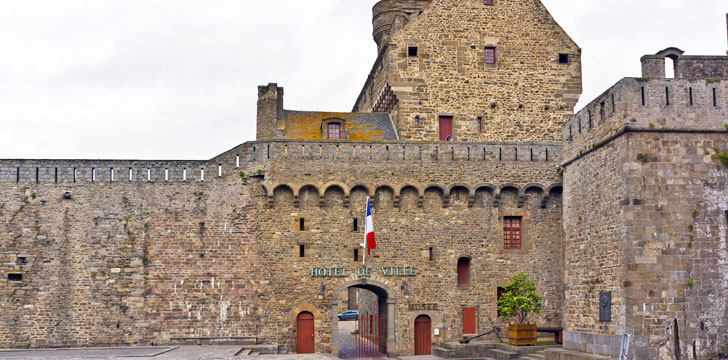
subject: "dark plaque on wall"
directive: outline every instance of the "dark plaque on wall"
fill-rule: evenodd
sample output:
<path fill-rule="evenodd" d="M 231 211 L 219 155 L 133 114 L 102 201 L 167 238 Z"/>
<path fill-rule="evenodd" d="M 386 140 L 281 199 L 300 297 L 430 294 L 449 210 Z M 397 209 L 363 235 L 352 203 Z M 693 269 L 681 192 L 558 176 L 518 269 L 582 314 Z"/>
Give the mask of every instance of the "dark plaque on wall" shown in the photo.
<path fill-rule="evenodd" d="M 600 292 L 599 300 L 599 322 L 611 322 L 611 313 L 612 301 L 611 303 L 612 293 L 610 292 Z"/>

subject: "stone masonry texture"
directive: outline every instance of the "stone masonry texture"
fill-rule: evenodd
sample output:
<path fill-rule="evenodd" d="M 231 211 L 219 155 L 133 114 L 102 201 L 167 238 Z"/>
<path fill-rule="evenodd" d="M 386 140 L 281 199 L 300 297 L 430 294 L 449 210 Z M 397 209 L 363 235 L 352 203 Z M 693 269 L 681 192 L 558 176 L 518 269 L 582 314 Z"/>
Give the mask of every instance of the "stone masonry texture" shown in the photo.
<path fill-rule="evenodd" d="M 527 273 L 544 299 L 542 313 L 529 319 L 540 327 L 564 328 L 564 347 L 578 358 L 600 355 L 617 357 L 622 333 L 633 334 L 629 359 L 719 358 L 728 356 L 728 243 L 728 166 L 727 57 L 687 56 L 674 47 L 641 58 L 645 77 L 623 79 L 575 114 L 573 109 L 581 93 L 581 51 L 538 1 L 495 0 L 491 6 L 479 0 L 382 0 L 373 9 L 374 38 L 380 53 L 350 114 L 284 110 L 283 87 L 272 83 L 258 87 L 257 139 L 235 147 L 211 159 L 199 161 L 0 160 L 0 347 L 21 348 L 119 345 L 160 345 L 247 339 L 296 353 L 297 315 L 306 312 L 313 314 L 315 352 L 339 354 L 338 312 L 351 308 L 385 317 L 386 351 L 389 355 L 413 355 L 415 319 L 425 314 L 440 332 L 433 345 L 463 337 L 463 308 L 475 308 L 476 333 L 508 325 L 497 317 L 497 292 L 515 273 Z M 370 197 L 377 246 L 362 264 L 366 197 Z M 504 218 L 521 218 L 522 248 L 504 249 Z M 599 322 L 599 292 L 612 293 L 611 322 Z M 439 141 L 438 116 L 453 116 L 453 141 Z M 467 284 L 458 284 L 457 266 L 460 259 L 469 261 Z M 343 139 L 328 139 L 326 124 L 341 123 Z M 676 59 L 676 79 L 665 79 L 665 57 Z M 485 48 L 495 48 L 496 64 L 485 64 Z"/>

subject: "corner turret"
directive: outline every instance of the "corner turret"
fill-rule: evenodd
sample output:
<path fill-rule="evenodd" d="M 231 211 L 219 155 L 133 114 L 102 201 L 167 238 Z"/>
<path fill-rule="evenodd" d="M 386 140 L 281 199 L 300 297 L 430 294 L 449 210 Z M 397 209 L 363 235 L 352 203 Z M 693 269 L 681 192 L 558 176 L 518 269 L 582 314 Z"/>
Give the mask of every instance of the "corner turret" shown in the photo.
<path fill-rule="evenodd" d="M 270 83 L 267 85 L 262 85 L 258 87 L 257 118 L 257 127 L 256 136 L 257 140 L 271 139 L 280 137 L 283 129 L 284 121 L 283 96 L 284 92 L 282 87 L 278 87 L 276 83 Z"/>
<path fill-rule="evenodd" d="M 379 54 L 387 44 L 388 45 L 392 35 L 398 30 L 420 14 L 430 5 L 431 0 L 382 0 L 373 6 L 373 36 L 378 48 Z"/>

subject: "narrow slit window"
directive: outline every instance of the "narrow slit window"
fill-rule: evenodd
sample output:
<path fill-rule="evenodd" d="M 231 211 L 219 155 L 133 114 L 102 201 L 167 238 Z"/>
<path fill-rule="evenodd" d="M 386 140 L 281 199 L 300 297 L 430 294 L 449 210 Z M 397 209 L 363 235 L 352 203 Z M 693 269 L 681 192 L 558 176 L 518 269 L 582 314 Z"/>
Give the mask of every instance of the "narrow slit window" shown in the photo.
<path fill-rule="evenodd" d="M 359 231 L 359 227 L 358 220 L 359 219 L 355 218 L 353 220 L 353 226 L 352 230 L 353 232 L 357 232 Z"/>
<path fill-rule="evenodd" d="M 414 46 L 410 46 L 409 48 L 408 46 L 408 56 L 411 57 L 417 57 L 418 55 L 418 47 Z"/>
<path fill-rule="evenodd" d="M 56 182 L 57 184 L 58 180 L 58 168 L 55 168 L 54 173 L 54 182 Z"/>
<path fill-rule="evenodd" d="M 16 167 L 16 183 L 19 183 L 20 181 L 20 167 Z"/>
<path fill-rule="evenodd" d="M 488 64 L 495 64 L 496 62 L 496 48 L 494 47 L 486 47 L 485 50 L 485 63 Z"/>
<path fill-rule="evenodd" d="M 499 148 L 499 161 L 502 161 L 502 148 Z"/>
<path fill-rule="evenodd" d="M 717 101 L 717 89 L 715 88 L 712 89 L 713 101 L 713 106 L 716 107 L 718 106 Z"/>
<path fill-rule="evenodd" d="M 644 106 L 646 105 L 645 88 L 643 87 L 641 87 L 641 102 L 642 106 Z"/>
<path fill-rule="evenodd" d="M 39 169 L 40 168 L 36 167 L 35 172 L 35 180 L 37 184 L 39 181 Z"/>
<path fill-rule="evenodd" d="M 205 172 L 204 168 L 201 168 L 200 173 L 200 181 L 203 182 L 205 177 Z"/>
<path fill-rule="evenodd" d="M 578 121 L 578 133 L 581 134 L 582 132 L 582 125 L 581 118 L 579 118 Z"/>
<path fill-rule="evenodd" d="M 220 163 L 218 166 L 218 176 L 221 177 L 222 177 L 222 166 Z"/>
<path fill-rule="evenodd" d="M 114 168 L 110 168 L 110 181 L 113 182 L 114 180 Z"/>
<path fill-rule="evenodd" d="M 434 249 L 433 247 L 429 247 L 429 261 L 434 261 Z"/>
<path fill-rule="evenodd" d="M 666 87 L 665 90 L 666 107 L 670 105 L 670 98 L 669 87 Z"/>
<path fill-rule="evenodd" d="M 689 91 L 689 102 L 690 106 L 692 106 L 694 105 L 693 94 L 693 90 L 690 86 Z"/>
<path fill-rule="evenodd" d="M 165 181 L 168 181 L 169 179 L 169 170 L 167 169 L 165 169 Z"/>
<path fill-rule="evenodd" d="M 603 123 L 605 119 L 605 104 L 606 103 L 602 102 L 600 104 L 600 122 Z"/>
<path fill-rule="evenodd" d="M 239 168 L 240 166 L 240 156 L 238 155 L 236 155 L 236 168 Z"/>
<path fill-rule="evenodd" d="M 303 258 L 304 256 L 305 258 L 305 245 L 299 245 L 299 257 Z"/>
<path fill-rule="evenodd" d="M 96 181 L 96 169 L 94 168 L 92 168 L 92 182 L 95 181 Z"/>
<path fill-rule="evenodd" d="M 132 168 L 129 168 L 129 181 L 133 181 L 133 172 Z"/>
<path fill-rule="evenodd" d="M 549 151 L 547 147 L 545 150 L 545 160 L 548 161 L 549 161 Z"/>
<path fill-rule="evenodd" d="M 186 181 L 187 179 L 187 169 L 185 168 L 183 168 L 183 181 Z"/>
<path fill-rule="evenodd" d="M 613 115 L 616 111 L 616 105 L 615 98 L 614 94 L 611 94 L 611 112 Z"/>
<path fill-rule="evenodd" d="M 482 117 L 478 117 L 477 120 L 477 124 L 478 132 L 482 132 L 483 130 L 483 119 Z"/>
<path fill-rule="evenodd" d="M 417 115 L 414 120 L 415 120 L 415 125 L 420 125 L 421 123 L 420 117 L 421 116 Z"/>
<path fill-rule="evenodd" d="M 75 183 L 77 180 L 77 168 L 74 167 L 73 170 L 73 182 Z"/>
<path fill-rule="evenodd" d="M 359 261 L 359 249 L 354 249 L 353 259 L 355 262 Z"/>
<path fill-rule="evenodd" d="M 147 171 L 147 181 L 151 181 L 151 169 L 148 168 Z"/>
<path fill-rule="evenodd" d="M 305 231 L 305 219 L 303 218 L 299 218 L 299 231 Z"/>
<path fill-rule="evenodd" d="M 593 124 L 592 115 L 590 110 L 587 111 L 588 117 L 588 121 L 590 129 L 593 128 Z"/>

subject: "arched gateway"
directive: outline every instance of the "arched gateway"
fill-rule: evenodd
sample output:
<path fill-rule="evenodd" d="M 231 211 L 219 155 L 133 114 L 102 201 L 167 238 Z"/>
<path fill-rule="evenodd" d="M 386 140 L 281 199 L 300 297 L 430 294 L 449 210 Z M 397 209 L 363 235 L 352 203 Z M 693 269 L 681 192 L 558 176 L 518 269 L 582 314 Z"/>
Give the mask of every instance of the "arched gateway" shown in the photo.
<path fill-rule="evenodd" d="M 387 334 L 386 341 L 382 341 L 380 346 L 389 357 L 396 356 L 396 346 L 394 333 L 395 325 L 395 300 L 390 297 L 391 291 L 389 287 L 384 283 L 378 281 L 367 279 L 359 279 L 346 282 L 335 290 L 331 301 L 332 327 L 332 351 L 334 356 L 340 356 L 340 350 L 339 327 L 338 320 L 339 306 L 338 302 L 340 291 L 346 291 L 350 288 L 364 289 L 370 291 L 376 295 L 378 299 L 378 314 L 380 318 L 386 318 L 386 329 L 382 329 L 383 333 Z"/>

